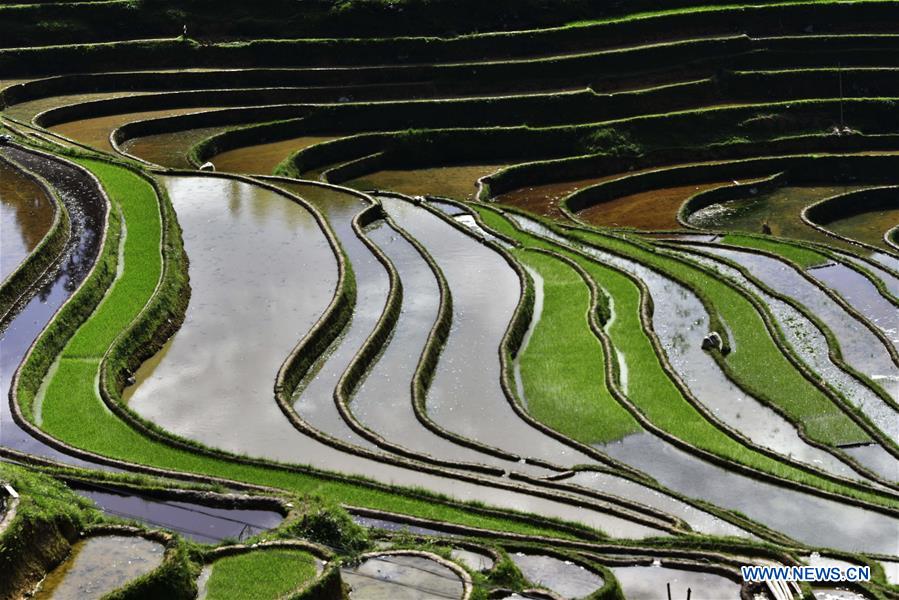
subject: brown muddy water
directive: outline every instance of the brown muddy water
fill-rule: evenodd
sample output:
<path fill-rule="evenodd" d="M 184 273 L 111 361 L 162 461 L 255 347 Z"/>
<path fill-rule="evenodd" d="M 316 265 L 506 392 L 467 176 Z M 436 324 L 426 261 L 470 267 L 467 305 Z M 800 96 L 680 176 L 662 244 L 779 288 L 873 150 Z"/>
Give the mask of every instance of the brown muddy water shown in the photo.
<path fill-rule="evenodd" d="M 69 557 L 45 578 L 40 587 L 32 597 L 36 600 L 79 600 L 98 599 L 134 579 L 153 570 L 163 562 L 164 547 L 160 544 L 137 536 L 98 536 L 88 538 L 75 544 Z"/>
<path fill-rule="evenodd" d="M 560 219 L 566 219 L 559 207 L 561 200 L 576 191 L 616 177 L 621 175 L 610 175 L 606 176 L 523 187 L 499 195 L 494 198 L 496 202 L 523 209 L 539 215 Z"/>
<path fill-rule="evenodd" d="M 676 217 L 681 205 L 694 194 L 731 183 L 730 181 L 721 181 L 650 190 L 632 195 L 619 197 L 609 201 L 600 203 L 577 213 L 579 217 L 593 225 L 609 227 L 629 227 L 641 229 L 680 229 L 681 226 Z"/>
<path fill-rule="evenodd" d="M 128 140 L 119 145 L 122 151 L 159 166 L 175 169 L 193 169 L 194 167 L 187 157 L 190 148 L 204 139 L 223 131 L 229 127 L 209 127 L 190 129 L 169 133 L 144 136 Z"/>
<path fill-rule="evenodd" d="M 337 279 L 336 259 L 310 212 L 281 195 L 257 186 L 220 177 L 181 176 L 163 178 L 177 212 L 189 258 L 192 295 L 184 324 L 169 343 L 165 356 L 155 366 L 147 362 L 135 375 L 137 383 L 125 392 L 133 410 L 172 432 L 230 452 L 366 476 L 382 482 L 408 486 L 420 486 L 464 500 L 477 499 L 493 505 L 583 522 L 622 537 L 645 537 L 663 532 L 615 516 L 517 492 L 430 475 L 354 456 L 299 433 L 280 411 L 272 394 L 278 368 L 330 302 Z"/>
<path fill-rule="evenodd" d="M 362 190 L 386 190 L 411 195 L 430 195 L 443 196 L 463 200 L 473 199 L 477 191 L 477 180 L 506 166 L 505 164 L 478 164 L 403 170 L 384 170 L 342 183 L 347 186 Z"/>
<path fill-rule="evenodd" d="M 647 566 L 610 567 L 628 600 L 656 600 L 666 597 L 668 583 L 671 587 L 671 597 L 678 599 L 687 597 L 687 590 L 691 589 L 693 599 L 738 600 L 740 596 L 740 584 L 716 574 L 665 567 L 659 563 Z"/>
<path fill-rule="evenodd" d="M 5 393 L 10 389 L 12 378 L 33 341 L 59 308 L 83 280 L 98 255 L 100 239 L 99 232 L 102 228 L 106 207 L 101 195 L 94 182 L 80 171 L 61 162 L 45 160 L 29 153 L 12 148 L 5 148 L 2 153 L 48 180 L 58 192 L 71 220 L 71 236 L 67 244 L 59 267 L 48 273 L 36 287 L 32 296 L 26 299 L 24 305 L 0 329 L 0 389 L 4 390 L 4 397 L 0 404 L 0 444 L 18 450 L 81 466 L 97 466 L 64 454 L 33 437 L 13 420 Z"/>
<path fill-rule="evenodd" d="M 845 218 L 830 222 L 824 225 L 828 229 L 840 235 L 887 250 L 891 250 L 884 240 L 884 233 L 899 223 L 899 208 L 865 212 Z"/>
<path fill-rule="evenodd" d="M 272 174 L 278 164 L 294 152 L 314 145 L 336 139 L 341 136 L 336 135 L 303 136 L 280 141 L 238 148 L 221 153 L 209 159 L 216 166 L 216 170 L 224 172 L 262 174 Z"/>
<path fill-rule="evenodd" d="M 0 161 L 0 281 L 5 280 L 37 246 L 49 229 L 55 216 L 55 206 L 44 190 L 31 179 L 7 163 Z"/>
<path fill-rule="evenodd" d="M 545 555 L 533 555 L 516 552 L 509 555 L 526 579 L 536 586 L 547 588 L 564 598 L 580 598 L 588 596 L 604 584 L 602 576 L 575 563 Z"/>
<path fill-rule="evenodd" d="M 110 115 L 73 121 L 52 126 L 50 130 L 56 133 L 99 150 L 107 152 L 115 152 L 110 141 L 110 134 L 119 127 L 130 122 L 210 110 L 214 107 L 197 107 L 193 108 L 177 108 Z"/>
<path fill-rule="evenodd" d="M 753 195 L 713 205 L 691 214 L 687 218 L 690 224 L 700 228 L 736 230 L 761 233 L 764 225 L 767 221 L 773 235 L 818 242 L 852 248 L 848 244 L 839 241 L 811 227 L 802 220 L 801 213 L 804 208 L 827 197 L 865 188 L 862 184 L 851 186 L 789 186 L 778 188 L 770 192 Z"/>
<path fill-rule="evenodd" d="M 464 588 L 462 580 L 453 570 L 426 557 L 406 555 L 384 555 L 365 560 L 356 567 L 342 567 L 341 574 L 344 582 L 350 587 L 349 596 L 350 600 L 414 600 L 462 598 Z"/>

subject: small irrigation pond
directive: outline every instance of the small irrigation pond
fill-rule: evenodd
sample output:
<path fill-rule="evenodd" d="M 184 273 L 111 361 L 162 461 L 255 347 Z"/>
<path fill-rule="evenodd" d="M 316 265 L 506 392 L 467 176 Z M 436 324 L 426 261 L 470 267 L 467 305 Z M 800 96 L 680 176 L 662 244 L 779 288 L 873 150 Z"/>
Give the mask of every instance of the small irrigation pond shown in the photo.
<path fill-rule="evenodd" d="M 137 536 L 102 535 L 83 539 L 75 544 L 68 558 L 45 578 L 32 597 L 37 600 L 79 600 L 98 599 L 134 579 L 151 571 L 161 564 L 165 550 L 162 544 Z"/>
<path fill-rule="evenodd" d="M 342 568 L 341 573 L 344 583 L 350 587 L 349 598 L 353 600 L 410 600 L 441 599 L 460 599 L 464 597 L 466 588 L 461 569 L 444 560 L 437 561 L 438 557 L 417 553 L 413 554 L 393 553 L 363 556 L 360 564 Z"/>
<path fill-rule="evenodd" d="M 244 539 L 278 526 L 285 518 L 275 511 L 237 508 L 222 508 L 193 502 L 144 496 L 138 493 L 119 492 L 112 489 L 83 488 L 75 486 L 76 493 L 93 501 L 103 512 L 112 516 L 139 521 L 151 526 L 165 528 L 201 543 L 217 543 L 226 539 Z"/>
<path fill-rule="evenodd" d="M 53 202 L 39 185 L 20 171 L 4 161 L 0 161 L 0 234 L 0 281 L 5 280 L 34 249 L 40 242 L 49 229 L 53 221 L 55 210 Z"/>

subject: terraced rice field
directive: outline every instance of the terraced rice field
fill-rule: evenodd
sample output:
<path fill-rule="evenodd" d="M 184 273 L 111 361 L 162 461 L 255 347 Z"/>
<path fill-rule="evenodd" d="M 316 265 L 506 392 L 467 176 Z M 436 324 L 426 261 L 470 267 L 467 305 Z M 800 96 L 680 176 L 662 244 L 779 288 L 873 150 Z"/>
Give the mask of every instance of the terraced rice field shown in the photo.
<path fill-rule="evenodd" d="M 892 0 L 633 3 L 504 3 L 332 2 L 189 5 L 160 0 L 47 1 L 0 6 L 0 386 L 0 490 L 0 598 L 70 598 L 588 598 L 600 600 L 899 599 L 899 238 L 898 3 Z M 861 580 L 783 582 L 743 579 L 743 566 L 833 568 Z"/>

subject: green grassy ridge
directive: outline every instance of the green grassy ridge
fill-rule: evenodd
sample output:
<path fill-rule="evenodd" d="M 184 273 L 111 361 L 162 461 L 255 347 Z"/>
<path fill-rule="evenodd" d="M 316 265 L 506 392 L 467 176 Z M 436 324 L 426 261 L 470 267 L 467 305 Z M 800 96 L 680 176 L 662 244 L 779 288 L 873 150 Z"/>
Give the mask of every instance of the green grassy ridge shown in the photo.
<path fill-rule="evenodd" d="M 450 505 L 439 502 L 440 497 L 423 490 L 397 490 L 396 494 L 381 486 L 336 479 L 327 476 L 281 469 L 276 466 L 251 465 L 235 463 L 187 449 L 179 448 L 146 437 L 119 419 L 107 409 L 97 394 L 96 384 L 100 362 L 99 358 L 69 358 L 68 348 L 83 344 L 90 349 L 89 356 L 98 357 L 106 350 L 89 344 L 106 343 L 113 332 L 96 331 L 89 324 L 75 332 L 70 346 L 65 348 L 56 373 L 48 383 L 43 402 L 43 428 L 52 435 L 74 446 L 117 459 L 159 468 L 206 475 L 278 488 L 297 493 L 321 495 L 344 503 L 495 530 L 572 537 L 568 531 L 555 529 L 550 525 L 519 521 L 473 510 L 478 503 Z M 134 174 L 125 178 L 122 168 L 108 167 L 97 172 L 121 212 L 135 245 L 129 246 L 126 240 L 126 269 L 113 288 L 130 289 L 129 278 L 144 279 L 140 271 L 127 268 L 131 258 L 127 250 L 140 247 L 136 244 L 159 229 L 159 212 L 141 206 L 130 197 L 131 188 L 139 189 L 143 179 Z M 162 262 L 158 251 L 147 256 L 139 256 L 143 267 L 154 270 L 159 266 L 145 263 Z M 34 392 L 22 389 L 20 383 L 20 399 L 27 409 Z M 134 311 L 144 305 L 125 299 Z M 107 301 L 93 318 L 111 307 Z M 121 171 L 109 179 L 110 168 Z M 103 251 L 107 255 L 116 255 L 108 247 Z M 150 197 L 137 196 L 149 204 Z M 148 223 L 139 219 L 152 215 Z M 107 246 L 115 241 L 107 238 Z"/>
<path fill-rule="evenodd" d="M 644 264 L 655 267 L 709 301 L 709 312 L 715 312 L 728 327 L 734 339 L 732 352 L 721 360 L 737 384 L 756 397 L 766 399 L 783 410 L 812 439 L 830 446 L 869 440 L 868 436 L 838 408 L 831 399 L 805 379 L 783 355 L 771 335 L 762 317 L 748 298 L 724 281 L 711 275 L 701 268 L 616 238 L 579 230 L 574 237 L 602 248 L 620 252 Z"/>
<path fill-rule="evenodd" d="M 630 373 L 640 373 L 640 377 L 631 378 L 626 393 L 647 418 L 661 428 L 700 448 L 722 457 L 782 478 L 798 481 L 826 490 L 891 506 L 897 506 L 893 500 L 843 485 L 789 465 L 748 449 L 702 417 L 698 411 L 684 399 L 675 385 L 663 370 L 653 347 L 644 332 L 640 317 L 640 290 L 626 275 L 592 260 L 567 248 L 522 232 L 494 209 L 483 206 L 472 206 L 490 228 L 523 243 L 526 247 L 545 248 L 567 256 L 581 265 L 613 299 L 614 311 L 613 321 L 606 327 L 613 346 L 625 355 Z"/>
<path fill-rule="evenodd" d="M 119 333 L 126 328 L 145 305 L 156 287 L 162 272 L 162 262 L 160 253 L 161 223 L 158 203 L 154 188 L 150 183 L 129 171 L 102 161 L 78 160 L 80 164 L 93 172 L 100 180 L 118 205 L 124 207 L 127 203 L 129 215 L 123 230 L 124 255 L 130 259 L 125 262 L 125 273 L 114 282 L 96 311 L 69 342 L 62 354 L 61 358 L 102 358 Z M 129 228 L 127 223 L 139 223 L 139 227 Z"/>
<path fill-rule="evenodd" d="M 769 252 L 795 263 L 804 269 L 821 265 L 829 261 L 829 257 L 809 248 L 783 241 L 763 239 L 758 237 L 736 234 L 726 234 L 720 241 L 720 243 Z"/>
<path fill-rule="evenodd" d="M 516 258 L 543 277 L 544 305 L 527 347 L 519 357 L 527 409 L 538 421 L 584 444 L 609 443 L 641 430 L 634 418 L 616 402 L 607 389 L 603 364 L 606 359 L 601 346 L 588 327 L 587 314 L 592 308 L 589 290 L 577 272 L 557 259 L 540 253 L 525 250 L 512 252 Z"/>
<path fill-rule="evenodd" d="M 301 550 L 279 549 L 272 548 L 254 551 L 218 559 L 213 563 L 210 577 L 207 583 L 207 599 L 212 600 L 229 600 L 235 598 L 250 600 L 268 600 L 272 598 L 280 598 L 316 576 L 315 559 L 310 553 Z"/>

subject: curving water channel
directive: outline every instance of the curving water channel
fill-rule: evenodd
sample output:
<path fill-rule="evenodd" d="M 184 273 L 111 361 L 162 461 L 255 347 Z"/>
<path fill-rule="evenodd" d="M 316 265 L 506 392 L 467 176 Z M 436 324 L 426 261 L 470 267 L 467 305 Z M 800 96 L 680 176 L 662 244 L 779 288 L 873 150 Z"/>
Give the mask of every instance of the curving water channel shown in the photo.
<path fill-rule="evenodd" d="M 52 201 L 37 183 L 10 164 L 0 160 L 0 282 L 4 281 L 38 245 L 50 228 L 55 214 L 55 208 Z"/>
<path fill-rule="evenodd" d="M 853 475 L 852 470 L 831 454 L 809 445 L 800 437 L 792 424 L 772 409 L 744 392 L 726 376 L 712 356 L 701 348 L 701 340 L 711 328 L 708 314 L 698 296 L 684 286 L 635 261 L 588 247 L 581 249 L 601 262 L 618 268 L 636 277 L 646 285 L 653 300 L 652 326 L 664 349 L 669 362 L 696 398 L 712 411 L 716 418 L 752 439 L 755 443 L 769 448 L 781 454 L 840 475 Z M 564 243 L 569 242 L 527 217 L 512 216 L 514 220 L 525 229 Z"/>
<path fill-rule="evenodd" d="M 149 498 L 134 494 L 119 494 L 115 490 L 83 489 L 75 487 L 76 493 L 91 500 L 104 512 L 115 517 L 138 520 L 152 526 L 165 528 L 201 543 L 218 543 L 228 538 L 243 539 L 276 527 L 285 519 L 282 515 L 274 511 L 236 508 L 220 508 L 190 502 Z"/>
<path fill-rule="evenodd" d="M 162 563 L 164 548 L 161 544 L 136 536 L 109 536 L 105 535 L 85 539 L 75 544 L 68 558 L 45 578 L 32 597 L 36 600 L 79 600 L 98 599 L 136 578 L 153 570 Z"/>
<path fill-rule="evenodd" d="M 899 350 L 899 308 L 882 295 L 868 278 L 851 268 L 839 263 L 833 263 L 807 271 L 811 276 L 843 297 L 856 311 L 877 328 L 889 339 L 893 346 Z"/>
<path fill-rule="evenodd" d="M 301 434 L 286 419 L 273 400 L 272 383 L 282 362 L 327 306 L 336 285 L 336 259 L 311 214 L 286 197 L 261 187 L 221 177 L 180 176 L 164 178 L 184 232 L 185 247 L 189 257 L 192 295 L 184 324 L 168 344 L 160 360 L 145 363 L 136 375 L 137 384 L 127 390 L 126 398 L 133 410 L 172 432 L 230 452 L 356 474 L 399 485 L 420 486 L 464 500 L 476 498 L 494 505 L 584 522 L 624 538 L 657 535 L 661 531 L 606 514 L 516 492 L 434 476 L 370 460 L 341 451 Z"/>
<path fill-rule="evenodd" d="M 604 452 L 629 465 L 645 472 L 670 489 L 691 497 L 700 498 L 722 507 L 738 510 L 755 520 L 804 542 L 848 550 L 882 551 L 891 554 L 899 550 L 899 541 L 893 535 L 899 522 L 894 518 L 769 483 L 716 466 L 674 447 L 649 432 L 633 435 L 599 448 Z M 578 248 L 604 263 L 627 270 L 642 266 L 592 247 L 578 244 Z M 526 217 L 512 217 L 523 229 L 568 245 L 572 242 L 547 229 L 537 222 Z"/>
<path fill-rule="evenodd" d="M 84 279 L 97 257 L 106 207 L 101 194 L 93 180 L 79 169 L 57 160 L 49 160 L 13 147 L 3 148 L 3 154 L 48 180 L 57 191 L 71 221 L 71 234 L 58 267 L 46 274 L 22 306 L 0 331 L 0 387 L 5 393 L 0 405 L 0 445 L 21 451 L 81 466 L 96 466 L 63 453 L 33 437 L 13 420 L 6 395 L 10 388 L 15 371 L 24 358 L 31 344 L 61 306 Z"/>
<path fill-rule="evenodd" d="M 895 397 L 899 379 L 899 368 L 892 361 L 882 342 L 870 331 L 822 290 L 801 276 L 797 270 L 774 258 L 740 250 L 716 247 L 706 249 L 710 254 L 731 260 L 746 268 L 748 272 L 763 283 L 807 307 L 831 330 L 839 343 L 843 358 L 849 366 L 877 381 Z M 894 439 L 899 439 L 899 415 L 882 399 L 872 394 L 853 399 L 858 407 L 880 428 Z"/>
<path fill-rule="evenodd" d="M 724 263 L 710 258 L 706 255 L 680 254 L 724 275 L 737 285 L 747 290 L 762 299 L 776 321 L 790 346 L 807 366 L 855 404 L 876 403 L 880 400 L 873 392 L 859 381 L 833 363 L 829 356 L 827 338 L 806 316 L 786 302 L 772 296 L 746 278 L 736 269 Z M 880 475 L 891 481 L 899 480 L 899 462 L 880 447 L 881 459 L 871 466 L 880 465 L 884 468 L 875 468 Z M 852 477 L 852 473 L 844 472 L 839 474 Z M 784 427 L 793 427 L 788 422 L 784 421 Z"/>

